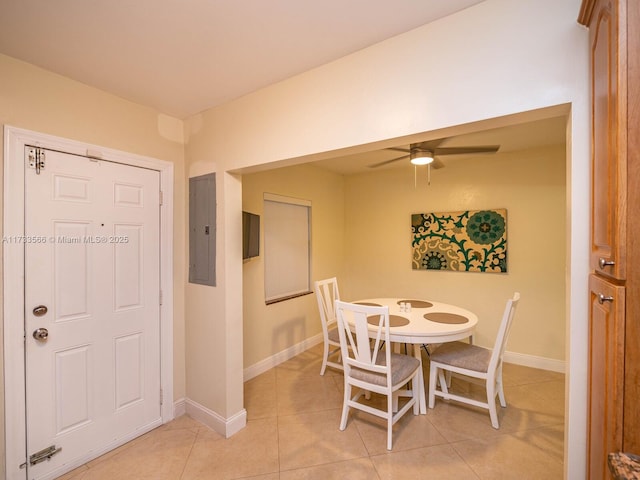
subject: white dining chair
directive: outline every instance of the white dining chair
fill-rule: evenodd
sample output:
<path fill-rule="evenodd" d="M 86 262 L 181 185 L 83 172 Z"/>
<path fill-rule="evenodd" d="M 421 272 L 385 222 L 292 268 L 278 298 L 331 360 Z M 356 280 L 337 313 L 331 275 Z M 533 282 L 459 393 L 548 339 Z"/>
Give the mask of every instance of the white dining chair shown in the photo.
<path fill-rule="evenodd" d="M 463 342 L 456 342 L 444 343 L 431 353 L 430 362 L 429 396 L 428 400 L 429 408 L 434 408 L 436 396 L 469 404 L 489 410 L 492 427 L 499 428 L 495 397 L 498 395 L 501 407 L 507 407 L 503 388 L 502 373 L 503 355 L 517 305 L 521 295 L 516 292 L 513 297 L 507 301 L 493 349 L 489 349 Z M 481 380 L 485 385 L 487 401 L 484 402 L 458 394 L 454 394 L 449 391 L 448 380 L 444 373 L 460 374 L 464 378 Z M 441 385 L 439 390 L 436 385 Z"/>
<path fill-rule="evenodd" d="M 335 301 L 340 298 L 337 280 L 336 276 L 323 280 L 319 280 L 314 283 L 314 288 L 318 304 L 322 328 L 324 345 L 323 354 L 323 358 L 320 375 L 324 375 L 328 365 L 340 370 L 344 370 L 340 358 L 340 341 L 337 328 L 335 309 Z M 335 354 L 339 355 L 337 361 L 330 360 Z"/>
<path fill-rule="evenodd" d="M 418 414 L 417 394 L 418 390 L 415 380 L 421 368 L 420 360 L 410 355 L 392 353 L 390 348 L 389 311 L 388 306 L 370 306 L 344 302 L 337 300 L 335 304 L 344 370 L 344 396 L 340 430 L 346 428 L 350 408 L 354 408 L 387 420 L 387 449 L 392 450 L 392 427 L 412 406 L 414 415 Z M 386 409 L 380 409 L 359 401 L 362 396 L 366 396 L 369 391 L 387 396 Z M 401 393 L 410 399 L 398 410 L 398 397 Z M 401 389 L 411 383 L 411 390 Z M 352 395 L 353 386 L 359 390 Z"/>

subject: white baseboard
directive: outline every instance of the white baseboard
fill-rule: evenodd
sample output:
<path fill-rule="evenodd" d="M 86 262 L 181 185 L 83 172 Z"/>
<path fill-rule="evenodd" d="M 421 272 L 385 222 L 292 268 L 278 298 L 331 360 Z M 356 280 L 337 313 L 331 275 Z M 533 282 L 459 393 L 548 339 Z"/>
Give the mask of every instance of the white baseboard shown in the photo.
<path fill-rule="evenodd" d="M 187 398 L 184 400 L 185 408 L 185 413 L 195 420 L 200 422 L 222 435 L 228 438 L 239 431 L 246 426 L 247 414 L 244 408 L 239 412 L 230 418 L 226 419 L 215 412 Z"/>
<path fill-rule="evenodd" d="M 308 349 L 322 342 L 323 340 L 323 336 L 321 332 L 320 334 L 309 338 L 278 353 L 244 369 L 244 380 L 245 382 L 298 355 Z"/>
<path fill-rule="evenodd" d="M 240 430 L 246 426 L 246 411 L 245 409 L 228 419 L 223 418 L 215 412 L 187 398 L 182 398 L 174 402 L 174 418 L 187 414 L 192 418 L 206 425 L 227 438 Z M 323 341 L 322 334 L 319 334 L 276 354 L 245 369 L 243 373 L 244 381 L 251 379 L 288 360 Z"/>
<path fill-rule="evenodd" d="M 322 334 L 319 334 L 293 346 L 244 369 L 244 380 L 245 382 L 265 372 L 290 359 L 323 341 Z M 513 352 L 505 352 L 503 358 L 505 362 L 535 368 L 562 373 L 566 373 L 566 363 L 565 361 Z"/>
<path fill-rule="evenodd" d="M 566 363 L 565 361 L 530 355 L 505 351 L 503 358 L 504 362 L 546 370 L 562 373 L 566 373 Z"/>
<path fill-rule="evenodd" d="M 183 398 L 179 399 L 174 402 L 174 418 L 176 418 L 185 414 L 186 414 L 186 400 L 183 396 Z"/>
<path fill-rule="evenodd" d="M 228 438 L 246 426 L 247 415 L 245 408 L 227 420 L 215 412 L 188 398 L 182 398 L 174 402 L 174 419 L 185 414 L 209 427 L 220 434 Z M 295 345 L 245 369 L 243 373 L 244 377 L 244 381 L 251 379 L 288 360 L 323 341 L 322 334 L 319 334 Z"/>

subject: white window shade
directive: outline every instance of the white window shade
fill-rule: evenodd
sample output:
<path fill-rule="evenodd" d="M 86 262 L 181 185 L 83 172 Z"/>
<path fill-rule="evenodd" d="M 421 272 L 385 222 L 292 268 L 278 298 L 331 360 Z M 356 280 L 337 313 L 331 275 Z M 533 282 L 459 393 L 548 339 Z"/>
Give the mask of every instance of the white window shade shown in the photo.
<path fill-rule="evenodd" d="M 310 237 L 311 213 L 311 201 L 302 200 L 265 193 L 264 200 L 264 258 L 265 280 L 265 303 L 272 303 L 311 292 L 310 285 L 310 256 L 311 252 Z"/>

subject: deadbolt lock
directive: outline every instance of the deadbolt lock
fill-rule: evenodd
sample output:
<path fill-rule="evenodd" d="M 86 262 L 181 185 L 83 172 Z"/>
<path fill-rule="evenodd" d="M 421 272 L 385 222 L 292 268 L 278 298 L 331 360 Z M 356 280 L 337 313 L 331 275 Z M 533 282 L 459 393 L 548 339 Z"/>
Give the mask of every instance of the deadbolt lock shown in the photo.
<path fill-rule="evenodd" d="M 33 312 L 34 316 L 39 317 L 43 316 L 48 312 L 48 308 L 44 305 L 39 305 L 33 309 Z"/>

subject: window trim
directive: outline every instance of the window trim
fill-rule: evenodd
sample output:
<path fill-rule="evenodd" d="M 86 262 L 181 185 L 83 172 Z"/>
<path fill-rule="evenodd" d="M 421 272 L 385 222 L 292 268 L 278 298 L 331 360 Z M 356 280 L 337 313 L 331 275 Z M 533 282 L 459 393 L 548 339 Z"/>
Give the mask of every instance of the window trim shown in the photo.
<path fill-rule="evenodd" d="M 263 197 L 264 207 L 263 211 L 264 221 L 264 282 L 265 304 L 268 305 L 288 300 L 313 293 L 311 289 L 312 243 L 311 233 L 312 221 L 312 211 L 311 213 L 312 202 L 309 200 L 279 195 L 265 192 Z M 269 231 L 266 202 L 279 203 L 294 206 L 305 207 L 307 214 L 307 246 L 306 251 L 307 257 L 306 262 L 298 262 L 298 264 L 306 264 L 306 286 L 295 293 L 286 292 L 267 295 L 268 291 L 269 273 L 268 269 L 269 243 L 267 236 Z"/>

